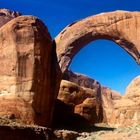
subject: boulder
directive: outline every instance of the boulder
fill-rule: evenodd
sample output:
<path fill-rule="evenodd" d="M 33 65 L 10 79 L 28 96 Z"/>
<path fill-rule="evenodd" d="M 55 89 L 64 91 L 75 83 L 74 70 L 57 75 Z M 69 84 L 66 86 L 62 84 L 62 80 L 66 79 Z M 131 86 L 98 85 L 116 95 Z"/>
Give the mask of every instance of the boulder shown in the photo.
<path fill-rule="evenodd" d="M 91 89 L 89 88 L 81 87 L 75 83 L 69 81 L 63 80 L 62 79 L 59 92 L 58 97 L 59 100 L 63 101 L 63 102 L 68 104 L 75 105 L 82 103 L 85 99 L 90 97 L 93 98 L 97 98 L 95 97 L 100 96 L 99 94 L 98 96 L 96 90 Z"/>
<path fill-rule="evenodd" d="M 55 135 L 57 139 L 62 140 L 74 140 L 79 136 L 81 135 L 78 133 L 79 132 L 65 130 L 55 130 L 54 132 L 54 136 Z"/>
<path fill-rule="evenodd" d="M 83 102 L 83 103 L 76 105 L 75 108 L 74 112 L 77 114 L 81 115 L 82 116 L 92 124 L 102 122 L 103 116 L 103 111 L 100 101 L 99 101 L 95 98 L 86 98 Z"/>

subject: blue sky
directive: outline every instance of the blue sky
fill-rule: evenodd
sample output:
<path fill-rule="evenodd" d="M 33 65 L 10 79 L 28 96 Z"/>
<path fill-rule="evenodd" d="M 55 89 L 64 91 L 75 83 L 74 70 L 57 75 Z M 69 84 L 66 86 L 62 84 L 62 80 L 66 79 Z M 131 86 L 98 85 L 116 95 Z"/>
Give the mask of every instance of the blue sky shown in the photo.
<path fill-rule="evenodd" d="M 1 8 L 7 8 L 13 10 L 19 11 L 25 15 L 33 15 L 38 17 L 44 21 L 48 28 L 53 38 L 66 26 L 72 22 L 89 16 L 104 12 L 107 12 L 117 10 L 140 11 L 140 0 L 1 0 L 0 3 Z M 99 40 L 93 42 L 82 49 L 74 58 L 71 64 L 70 69 L 76 72 L 80 72 L 85 74 L 97 80 L 103 84 L 119 91 L 122 93 L 124 93 L 126 87 L 131 80 L 135 77 L 140 74 L 140 68 L 135 62 L 124 50 L 119 47 L 114 43 L 110 41 L 103 40 L 99 41 Z"/>

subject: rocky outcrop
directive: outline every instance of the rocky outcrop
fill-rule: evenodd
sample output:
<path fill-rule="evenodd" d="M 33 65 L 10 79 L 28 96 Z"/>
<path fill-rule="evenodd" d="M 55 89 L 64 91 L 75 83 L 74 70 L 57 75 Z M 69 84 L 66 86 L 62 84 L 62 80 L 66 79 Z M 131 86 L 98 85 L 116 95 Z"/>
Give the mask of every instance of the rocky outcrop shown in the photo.
<path fill-rule="evenodd" d="M 114 102 L 115 104 L 116 100 L 120 100 L 121 98 L 121 97 L 120 93 L 114 90 L 111 90 L 110 88 L 102 86 L 101 91 L 102 98 L 102 102 L 104 113 L 104 120 L 103 118 L 104 122 L 105 123 L 109 123 L 112 116 L 112 114 L 114 110 Z"/>
<path fill-rule="evenodd" d="M 0 27 L 1 27 L 8 22 L 13 19 L 21 15 L 21 13 L 14 11 L 6 9 L 0 9 Z"/>
<path fill-rule="evenodd" d="M 140 123 L 140 106 L 135 103 L 135 102 L 130 99 L 122 98 L 122 99 L 117 101 L 114 106 L 114 111 L 112 113 L 111 118 L 109 122 L 109 124 L 117 127 L 126 127 L 136 125 Z"/>
<path fill-rule="evenodd" d="M 61 82 L 60 90 L 58 95 L 58 99 L 65 103 L 66 104 L 73 107 L 73 110 L 68 110 L 70 111 L 74 111 L 72 112 L 81 116 L 88 121 L 93 123 L 97 122 L 102 121 L 103 116 L 102 111 L 101 99 L 101 95 L 98 94 L 96 90 L 88 88 L 82 87 L 77 84 L 69 81 L 63 80 Z"/>
<path fill-rule="evenodd" d="M 81 103 L 87 98 L 93 98 L 95 97 L 96 99 L 97 93 L 97 92 L 91 89 L 86 88 L 82 87 L 81 87 L 75 83 L 69 81 L 63 80 L 62 79 L 59 92 L 58 96 L 58 100 L 59 99 L 65 103 L 73 105 L 76 105 Z"/>
<path fill-rule="evenodd" d="M 97 82 L 95 83 L 98 83 L 95 89 L 91 87 L 91 85 L 96 82 L 89 82 L 91 84 L 87 85 L 82 83 L 88 83 L 88 80 L 90 81 L 93 79 L 88 78 L 83 75 L 70 72 L 69 72 L 67 76 L 64 76 L 64 78 L 74 82 L 65 81 L 63 80 L 61 83 L 58 99 L 65 103 L 65 104 L 73 106 L 73 108 L 71 111 L 81 116 L 87 120 L 92 124 L 100 122 L 103 122 L 110 125 L 117 127 L 124 127 L 129 126 L 136 125 L 140 123 L 140 105 L 139 101 L 140 97 L 139 90 L 140 77 L 139 76 L 134 79 L 129 85 L 126 90 L 126 94 L 123 96 L 120 95 L 120 93 L 107 87 L 102 86 Z M 100 86 L 100 92 L 97 92 L 99 88 Z M 91 88 L 86 88 L 89 87 Z"/>
<path fill-rule="evenodd" d="M 121 95 L 117 91 L 111 90 L 112 89 L 100 85 L 100 83 L 84 75 L 72 72 L 73 71 L 68 71 L 64 73 L 63 79 L 65 79 L 66 80 L 62 80 L 61 83 L 59 92 L 58 97 L 59 100 L 64 103 L 63 105 L 57 104 L 56 108 L 56 112 L 58 112 L 54 115 L 58 116 L 57 113 L 59 114 L 61 111 L 61 114 L 65 114 L 63 113 L 64 111 L 66 115 L 69 119 L 72 113 L 78 114 L 78 115 L 83 117 L 84 119 L 88 121 L 92 124 L 102 122 L 106 123 L 110 123 L 111 117 L 112 119 L 112 114 L 114 111 L 114 106 L 115 102 L 121 99 Z M 63 115 L 59 118 L 64 118 L 63 119 L 61 123 L 66 119 L 62 116 L 65 116 Z M 70 107 L 66 107 L 66 105 L 68 106 Z M 61 110 L 59 109 L 60 107 L 61 109 Z M 65 105 L 65 109 L 64 107 Z M 62 110 L 63 107 L 63 111 Z M 60 123 L 60 119 L 59 120 Z"/>
<path fill-rule="evenodd" d="M 80 50 L 83 47 L 89 43 L 95 40 L 100 39 L 107 39 L 111 40 L 121 46 L 127 52 L 133 57 L 134 57 L 136 61 L 140 64 L 140 47 L 139 43 L 140 39 L 140 32 L 139 28 L 140 22 L 140 12 L 134 12 L 120 11 L 116 11 L 114 12 L 104 13 L 86 18 L 79 21 L 77 21 L 69 25 L 61 32 L 58 35 L 55 39 L 56 41 L 57 49 L 58 61 L 63 72 L 67 69 L 70 64 L 70 63 L 73 58 Z"/>
<path fill-rule="evenodd" d="M 114 110 L 111 116 L 113 117 L 110 120 L 110 124 L 115 124 L 115 126 L 123 126 L 121 127 L 136 125 L 140 123 L 140 101 L 139 103 L 140 95 L 139 91 L 140 85 L 140 76 L 137 77 L 133 80 L 132 81 L 128 86 L 126 90 L 126 92 L 124 96 L 119 100 L 116 100 L 114 103 Z"/>
<path fill-rule="evenodd" d="M 101 122 L 117 127 L 123 127 L 127 126 L 136 125 L 140 122 L 140 118 L 139 87 L 139 83 L 140 79 L 139 76 L 133 80 L 127 88 L 125 96 L 121 96 L 120 93 L 107 87 L 102 86 L 97 82 L 96 81 L 85 76 L 81 74 L 77 74 L 70 71 L 67 73 L 65 73 L 63 78 L 67 80 L 62 80 L 58 97 L 58 99 L 64 103 L 69 106 L 62 111 L 66 113 L 69 119 L 72 118 L 72 113 L 78 114 L 80 116 L 92 124 L 96 123 Z M 59 117 L 64 119 L 61 122 L 66 119 L 63 118 L 63 117 Z M 57 106 L 61 106 L 58 103 Z M 78 122 L 78 119 L 76 119 L 76 122 Z M 81 122 L 84 121 L 79 119 Z M 64 113 L 62 113 L 64 117 Z M 64 104 L 62 106 L 64 107 Z"/>
<path fill-rule="evenodd" d="M 27 110 L 27 114 L 31 114 L 26 116 L 26 120 L 31 120 L 33 117 L 33 120 L 28 122 L 23 122 L 27 124 L 30 122 L 33 122 L 39 125 L 50 126 L 52 115 L 53 107 L 57 93 L 57 90 L 55 90 L 56 80 L 55 76 L 56 70 L 56 62 L 54 59 L 56 56 L 53 49 L 53 43 L 47 28 L 38 18 L 30 16 L 20 16 L 10 21 L 6 24 L 0 28 L 0 64 L 1 62 L 0 69 L 0 96 L 3 100 L 0 102 L 0 106 L 5 106 L 5 116 L 7 110 L 11 109 L 11 114 L 14 114 L 15 118 L 17 116 L 14 108 L 20 108 L 20 116 L 25 116 L 26 112 L 25 106 L 26 102 L 31 109 Z M 24 100 L 24 103 L 19 104 L 17 103 L 10 107 L 8 104 L 18 99 L 16 98 L 19 97 Z M 5 96 L 9 97 L 14 96 L 16 97 L 12 101 L 7 98 L 5 100 Z M 29 111 L 33 109 L 33 114 Z M 2 112 L 0 115 L 2 116 Z M 9 117 L 9 110 L 8 115 Z M 59 81 L 58 84 L 59 86 Z M 6 104 L 7 101 L 7 106 Z"/>
<path fill-rule="evenodd" d="M 76 140 L 77 138 L 80 134 L 78 132 L 65 130 L 55 130 L 54 133 L 57 139 L 60 140 Z"/>
<path fill-rule="evenodd" d="M 56 140 L 56 139 L 52 131 L 51 130 L 44 127 L 34 126 L 17 125 L 12 124 L 14 125 L 0 125 L 0 135 L 2 140 L 29 140 L 33 139 L 34 140 Z"/>
<path fill-rule="evenodd" d="M 58 97 L 58 99 L 65 103 L 65 104 L 74 106 L 72 110 L 70 110 L 77 114 L 78 114 L 83 117 L 91 123 L 97 123 L 99 122 L 110 123 L 111 116 L 114 110 L 114 103 L 122 98 L 119 92 L 118 92 L 107 87 L 101 86 L 100 83 L 86 76 L 81 74 L 75 73 L 69 70 L 70 71 L 65 72 L 63 78 L 66 80 L 62 80 Z"/>
<path fill-rule="evenodd" d="M 101 122 L 103 118 L 103 113 L 101 99 L 101 88 L 100 84 L 96 81 L 84 75 L 76 73 L 74 73 L 71 71 L 67 71 L 62 78 L 66 80 L 63 80 L 61 81 L 60 90 L 59 89 L 58 99 L 67 105 L 68 105 L 72 107 L 72 109 L 68 111 L 72 113 L 66 113 L 69 114 L 73 113 L 82 117 L 86 120 L 90 122 L 90 123 Z M 55 107 L 58 108 L 59 105 Z M 66 112 L 69 110 L 65 111 Z M 81 121 L 80 118 L 79 120 Z"/>
<path fill-rule="evenodd" d="M 77 114 L 78 114 L 83 117 L 87 120 L 92 124 L 97 123 L 99 123 L 103 121 L 103 110 L 101 101 L 96 98 L 86 98 L 82 103 L 75 106 L 75 108 L 74 112 Z"/>
<path fill-rule="evenodd" d="M 100 92 L 100 88 L 101 86 L 99 82 L 85 75 L 79 73 L 75 73 L 70 70 L 68 70 L 64 73 L 63 78 L 63 80 L 65 80 L 78 84 L 78 85 L 83 87 L 92 89 L 96 90 L 97 93 Z"/>
<path fill-rule="evenodd" d="M 125 93 L 125 97 L 126 97 L 131 99 L 136 98 L 139 99 L 135 101 L 137 101 L 140 99 L 137 97 L 140 97 L 140 76 L 136 76 L 138 77 L 134 78 L 128 86 Z"/>

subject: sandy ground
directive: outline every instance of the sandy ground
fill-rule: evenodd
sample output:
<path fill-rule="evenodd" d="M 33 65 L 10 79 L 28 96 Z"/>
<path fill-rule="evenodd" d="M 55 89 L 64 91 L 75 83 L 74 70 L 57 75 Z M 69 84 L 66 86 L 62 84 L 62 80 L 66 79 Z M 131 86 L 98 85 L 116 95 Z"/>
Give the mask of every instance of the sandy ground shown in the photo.
<path fill-rule="evenodd" d="M 86 128 L 86 131 L 81 131 L 81 132 L 69 130 L 63 129 L 59 130 L 61 129 L 55 131 L 55 135 L 57 135 L 58 140 L 140 140 L 140 125 L 136 125 L 136 126 L 124 128 L 112 128 L 108 126 L 95 126 L 95 128 L 93 129 L 87 130 Z"/>
<path fill-rule="evenodd" d="M 76 139 L 79 140 L 140 140 L 140 125 L 135 126 L 126 128 L 118 128 L 114 130 L 110 131 L 103 131 L 105 130 L 101 131 L 88 133 L 84 132 L 80 134 L 82 135 Z"/>

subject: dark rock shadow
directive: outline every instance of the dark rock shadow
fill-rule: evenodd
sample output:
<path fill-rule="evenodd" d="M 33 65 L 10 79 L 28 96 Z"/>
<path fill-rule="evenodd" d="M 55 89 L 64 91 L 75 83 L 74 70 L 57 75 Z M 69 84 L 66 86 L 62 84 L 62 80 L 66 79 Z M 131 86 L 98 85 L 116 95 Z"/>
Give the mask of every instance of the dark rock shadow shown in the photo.
<path fill-rule="evenodd" d="M 106 131 L 111 131 L 115 130 L 115 128 L 105 127 L 96 126 L 93 124 L 92 124 L 89 122 L 83 117 L 78 114 L 73 113 L 74 111 L 74 106 L 65 104 L 65 103 L 57 99 L 55 106 L 54 112 L 53 125 L 53 129 L 64 129 L 73 131 L 82 132 L 89 132 Z"/>

